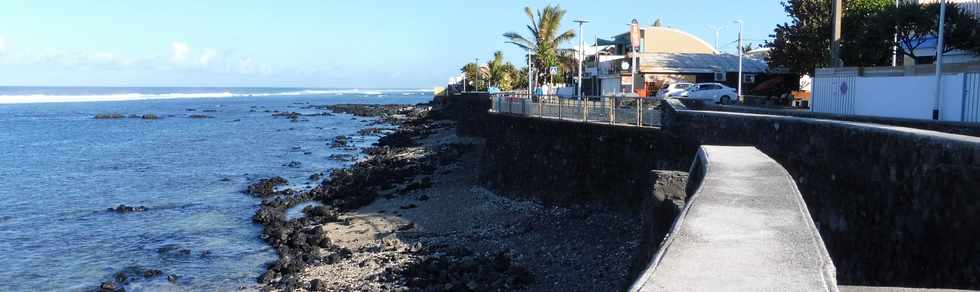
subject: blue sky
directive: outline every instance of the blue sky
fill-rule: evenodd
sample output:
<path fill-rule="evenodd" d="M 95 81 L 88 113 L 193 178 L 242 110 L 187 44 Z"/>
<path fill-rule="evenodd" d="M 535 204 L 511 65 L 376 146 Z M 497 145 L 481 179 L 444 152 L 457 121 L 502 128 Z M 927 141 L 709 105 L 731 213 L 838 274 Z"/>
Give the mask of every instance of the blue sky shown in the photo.
<path fill-rule="evenodd" d="M 541 8 L 550 3 L 559 4 L 568 11 L 565 29 L 576 28 L 571 20 L 581 18 L 591 20 L 584 34 L 589 38 L 609 36 L 625 31 L 627 23 L 634 18 L 647 25 L 660 17 L 665 25 L 685 30 L 714 43 L 714 32 L 706 26 L 727 26 L 721 36 L 722 50 L 734 50 L 737 28 L 731 20 L 745 19 L 745 38 L 758 43 L 768 38 L 776 24 L 788 21 L 778 0 L 598 1 L 329 1 L 238 1 L 209 0 L 128 1 L 114 0 L 86 1 L 6 0 L 0 2 L 0 85 L 59 86 L 249 86 L 359 88 L 428 88 L 443 84 L 465 63 L 479 56 L 484 62 L 495 50 L 502 50 L 511 61 L 520 65 L 523 51 L 505 43 L 501 34 L 508 31 L 526 32 L 523 7 Z"/>

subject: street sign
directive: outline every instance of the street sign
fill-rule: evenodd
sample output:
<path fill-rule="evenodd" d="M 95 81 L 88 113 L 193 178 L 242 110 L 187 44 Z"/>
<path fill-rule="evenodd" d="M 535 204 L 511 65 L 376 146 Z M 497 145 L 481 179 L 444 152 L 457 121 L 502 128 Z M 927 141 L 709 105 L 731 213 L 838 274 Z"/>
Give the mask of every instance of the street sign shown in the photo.
<path fill-rule="evenodd" d="M 549 68 L 549 71 L 551 75 L 557 75 L 558 73 L 558 68 L 557 66 L 553 66 Z"/>

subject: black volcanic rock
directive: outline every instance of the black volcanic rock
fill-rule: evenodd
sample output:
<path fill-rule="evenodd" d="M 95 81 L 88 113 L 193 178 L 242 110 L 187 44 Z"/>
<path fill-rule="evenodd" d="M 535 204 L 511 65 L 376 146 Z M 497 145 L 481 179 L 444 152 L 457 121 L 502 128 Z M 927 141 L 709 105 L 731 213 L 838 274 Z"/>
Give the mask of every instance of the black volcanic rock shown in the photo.
<path fill-rule="evenodd" d="M 266 197 L 271 195 L 275 193 L 274 187 L 281 185 L 284 185 L 288 183 L 288 181 L 281 177 L 278 176 L 266 179 L 261 179 L 254 183 L 248 186 L 247 192 L 260 197 Z"/>
<path fill-rule="evenodd" d="M 144 206 L 129 206 L 122 204 L 119 205 L 113 208 L 108 208 L 107 211 L 123 214 L 125 213 L 140 212 L 145 211 L 148 209 Z"/>

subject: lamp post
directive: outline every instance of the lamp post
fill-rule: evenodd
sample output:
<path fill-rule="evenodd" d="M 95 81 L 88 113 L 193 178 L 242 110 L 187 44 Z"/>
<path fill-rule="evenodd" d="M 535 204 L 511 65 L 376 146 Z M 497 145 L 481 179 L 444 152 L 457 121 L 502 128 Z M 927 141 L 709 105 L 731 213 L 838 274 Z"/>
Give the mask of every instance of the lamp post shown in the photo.
<path fill-rule="evenodd" d="M 580 42 L 578 55 L 578 74 L 577 91 L 577 95 L 581 101 L 582 97 L 582 85 L 583 81 L 582 77 L 583 65 L 583 60 L 585 56 L 584 40 L 583 31 L 583 24 L 590 22 L 586 20 L 574 20 L 579 26 L 579 38 Z"/>
<path fill-rule="evenodd" d="M 743 22 L 744 21 L 740 20 L 733 21 L 739 25 L 738 42 L 738 57 L 739 55 L 738 71 L 737 102 L 742 100 L 743 66 L 743 50 L 742 46 L 743 36 Z"/>
<path fill-rule="evenodd" d="M 708 25 L 707 27 L 715 32 L 715 36 L 716 36 L 714 45 L 714 49 L 719 52 L 719 46 L 720 32 L 726 28 L 727 27 L 721 27 Z"/>
<path fill-rule="evenodd" d="M 933 111 L 933 120 L 939 120 L 941 116 L 940 113 L 941 101 L 943 93 L 942 75 L 943 65 L 944 46 L 945 20 L 947 1 L 945 0 L 940 0 L 940 6 L 938 36 L 938 42 L 936 48 L 936 89 L 936 93 Z"/>
<path fill-rule="evenodd" d="M 893 43 L 896 45 L 893 45 L 892 50 L 892 67 L 897 66 L 897 55 L 898 49 L 897 45 L 898 41 L 897 26 L 895 27 L 896 31 L 896 32 L 893 36 Z M 900 0 L 895 0 L 895 8 L 897 9 L 900 5 Z"/>
<path fill-rule="evenodd" d="M 527 57 L 527 67 L 528 73 L 527 71 L 528 83 L 527 82 L 528 90 L 528 94 L 529 98 L 533 95 L 533 91 L 532 72 L 533 71 L 531 59 L 532 54 L 530 50 L 528 50 Z"/>
<path fill-rule="evenodd" d="M 641 39 L 641 32 L 639 26 L 638 20 L 633 19 L 629 25 L 630 29 L 630 40 L 631 58 L 632 62 L 631 66 L 631 75 L 630 94 L 635 94 L 636 81 L 638 70 L 637 57 Z"/>

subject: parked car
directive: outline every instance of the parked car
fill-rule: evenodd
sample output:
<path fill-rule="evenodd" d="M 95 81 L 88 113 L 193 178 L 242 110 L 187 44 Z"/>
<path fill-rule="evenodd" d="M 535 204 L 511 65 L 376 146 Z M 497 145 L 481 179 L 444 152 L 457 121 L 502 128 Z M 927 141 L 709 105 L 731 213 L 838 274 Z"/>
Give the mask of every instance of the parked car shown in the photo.
<path fill-rule="evenodd" d="M 683 92 L 688 91 L 686 90 L 695 84 L 689 83 L 670 83 L 666 84 L 657 92 L 656 97 L 661 99 L 665 98 L 674 97 L 680 97 Z"/>
<path fill-rule="evenodd" d="M 730 104 L 737 100 L 737 90 L 719 83 L 699 83 L 689 87 L 685 92 L 679 93 L 682 98 L 696 99 L 709 101 L 721 104 Z"/>

